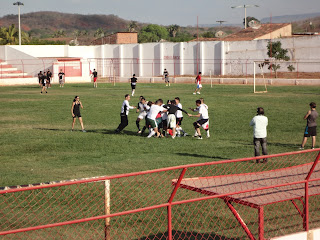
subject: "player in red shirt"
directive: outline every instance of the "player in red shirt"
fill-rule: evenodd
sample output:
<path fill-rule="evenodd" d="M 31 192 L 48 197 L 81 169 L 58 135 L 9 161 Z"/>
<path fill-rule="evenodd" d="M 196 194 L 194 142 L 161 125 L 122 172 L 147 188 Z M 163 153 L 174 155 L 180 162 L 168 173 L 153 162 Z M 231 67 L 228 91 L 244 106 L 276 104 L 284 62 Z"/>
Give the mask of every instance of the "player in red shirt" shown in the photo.
<path fill-rule="evenodd" d="M 194 94 L 194 95 L 198 93 L 199 95 L 200 93 L 201 88 L 202 90 L 201 77 L 201 73 L 200 71 L 195 80 L 195 82 L 197 85 L 197 86 L 193 94 Z"/>

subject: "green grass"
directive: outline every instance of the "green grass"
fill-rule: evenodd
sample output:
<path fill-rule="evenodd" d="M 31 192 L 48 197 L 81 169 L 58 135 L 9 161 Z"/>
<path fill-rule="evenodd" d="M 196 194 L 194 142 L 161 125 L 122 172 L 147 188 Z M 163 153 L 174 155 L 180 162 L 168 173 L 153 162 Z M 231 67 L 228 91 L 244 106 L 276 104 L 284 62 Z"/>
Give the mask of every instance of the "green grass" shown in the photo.
<path fill-rule="evenodd" d="M 91 84 L 67 84 L 63 89 L 55 85 L 46 94 L 40 95 L 40 89 L 36 86 L 0 87 L 0 164 L 0 186 L 23 184 L 125 173 L 185 164 L 253 156 L 252 135 L 252 128 L 248 125 L 256 111 L 256 107 L 261 106 L 265 108 L 266 115 L 269 119 L 268 134 L 268 140 L 269 154 L 296 151 L 302 139 L 303 129 L 305 125 L 303 118 L 308 109 L 309 102 L 313 101 L 318 102 L 319 96 L 317 87 L 294 86 L 282 87 L 271 86 L 267 94 L 252 94 L 252 86 L 238 86 L 216 85 L 212 88 L 205 85 L 201 94 L 209 108 L 211 138 L 200 141 L 194 139 L 190 136 L 184 138 L 170 139 L 149 139 L 136 135 L 135 121 L 138 114 L 130 110 L 129 119 L 129 125 L 122 134 L 116 135 L 112 133 L 120 121 L 120 109 L 125 94 L 130 92 L 130 86 L 126 84 L 118 84 L 114 87 L 110 84 L 100 84 L 98 89 L 92 88 Z M 201 96 L 191 95 L 194 89 L 193 85 L 174 84 L 169 89 L 162 84 L 138 84 L 135 96 L 129 103 L 137 105 L 139 95 L 144 95 L 147 100 L 154 100 L 158 98 L 169 99 L 179 96 L 184 109 L 195 106 L 194 101 Z M 84 107 L 81 112 L 87 133 L 79 131 L 70 132 L 72 120 L 70 110 L 72 101 L 75 95 L 79 95 Z M 194 132 L 192 122 L 197 119 L 184 116 L 183 127 L 191 136 Z M 81 130 L 77 120 L 75 129 Z"/>

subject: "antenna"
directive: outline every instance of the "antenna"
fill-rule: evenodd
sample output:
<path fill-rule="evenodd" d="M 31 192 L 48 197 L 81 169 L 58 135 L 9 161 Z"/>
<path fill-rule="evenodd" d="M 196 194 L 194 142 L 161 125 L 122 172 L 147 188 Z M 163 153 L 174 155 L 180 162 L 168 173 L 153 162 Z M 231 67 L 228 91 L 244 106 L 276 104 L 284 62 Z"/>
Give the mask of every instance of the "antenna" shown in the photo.
<path fill-rule="evenodd" d="M 245 16 L 244 15 L 245 22 L 245 24 L 244 28 L 246 29 L 247 25 L 247 21 L 246 17 L 247 19 L 246 9 L 252 7 L 259 7 L 259 5 L 242 5 L 238 6 L 234 6 L 230 8 L 244 8 Z"/>
<path fill-rule="evenodd" d="M 221 27 L 223 22 L 228 22 L 223 20 L 219 20 L 215 22 L 221 23 L 220 24 L 220 28 Z"/>

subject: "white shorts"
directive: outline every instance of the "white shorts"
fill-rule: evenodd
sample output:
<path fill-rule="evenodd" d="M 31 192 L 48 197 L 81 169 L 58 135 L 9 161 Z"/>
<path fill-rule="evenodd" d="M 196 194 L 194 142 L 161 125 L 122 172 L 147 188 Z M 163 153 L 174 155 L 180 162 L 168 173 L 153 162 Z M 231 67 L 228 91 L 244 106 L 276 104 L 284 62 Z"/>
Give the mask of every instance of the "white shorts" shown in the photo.
<path fill-rule="evenodd" d="M 197 84 L 197 88 L 202 88 L 202 84 Z"/>
<path fill-rule="evenodd" d="M 176 126 L 176 116 L 173 114 L 168 114 L 167 122 L 168 128 L 175 128 Z"/>
<path fill-rule="evenodd" d="M 147 114 L 144 110 L 143 112 L 140 112 L 139 116 L 138 114 L 138 118 L 142 120 L 143 119 L 146 117 Z"/>

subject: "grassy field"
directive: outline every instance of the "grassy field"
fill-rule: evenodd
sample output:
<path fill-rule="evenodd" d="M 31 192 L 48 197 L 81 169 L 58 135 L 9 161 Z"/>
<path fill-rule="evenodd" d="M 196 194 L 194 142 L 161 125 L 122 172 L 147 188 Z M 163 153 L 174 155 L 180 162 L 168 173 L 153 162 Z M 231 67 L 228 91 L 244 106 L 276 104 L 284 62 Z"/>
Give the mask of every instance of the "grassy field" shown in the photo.
<path fill-rule="evenodd" d="M 252 86 L 231 86 L 223 85 L 205 86 L 201 94 L 209 108 L 211 138 L 199 141 L 189 136 L 181 138 L 148 139 L 137 135 L 135 121 L 138 114 L 131 110 L 129 116 L 129 126 L 119 135 L 113 133 L 120 121 L 120 109 L 125 94 L 131 91 L 129 84 L 100 84 L 98 89 L 93 89 L 91 84 L 67 84 L 63 89 L 55 85 L 46 94 L 40 95 L 40 88 L 36 86 L 0 87 L 0 177 L 0 186 L 4 186 L 107 175 L 132 172 L 191 163 L 215 161 L 227 159 L 253 156 L 252 129 L 248 124 L 256 112 L 256 107 L 264 107 L 266 115 L 269 119 L 268 134 L 268 146 L 269 154 L 296 151 L 301 143 L 303 130 L 306 123 L 303 117 L 309 108 L 308 104 L 312 101 L 319 103 L 319 88 L 300 86 L 270 86 L 267 94 L 252 94 Z M 155 100 L 160 97 L 166 100 L 179 96 L 184 109 L 195 106 L 195 100 L 201 96 L 193 95 L 194 85 L 174 84 L 169 88 L 162 84 L 138 84 L 135 97 L 129 102 L 135 106 L 138 102 L 138 96 L 143 95 L 148 100 Z M 81 112 L 87 133 L 81 132 L 79 122 L 75 122 L 77 131 L 71 132 L 71 104 L 75 95 L 79 95 L 84 107 Z M 197 119 L 185 116 L 182 127 L 191 135 L 195 132 L 191 123 Z M 311 144 L 309 139 L 307 147 Z"/>

